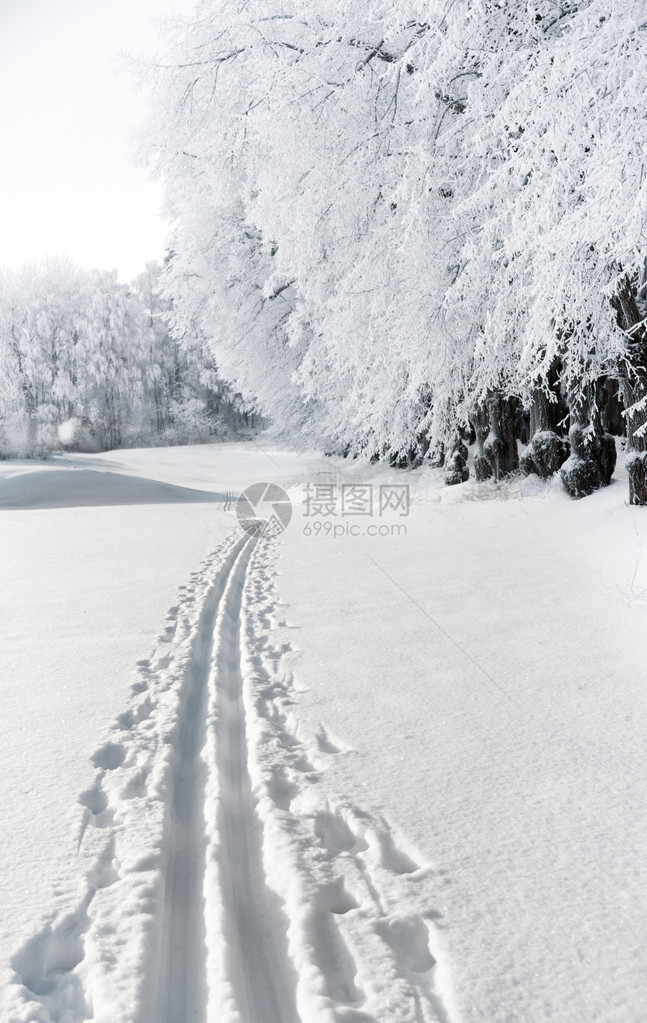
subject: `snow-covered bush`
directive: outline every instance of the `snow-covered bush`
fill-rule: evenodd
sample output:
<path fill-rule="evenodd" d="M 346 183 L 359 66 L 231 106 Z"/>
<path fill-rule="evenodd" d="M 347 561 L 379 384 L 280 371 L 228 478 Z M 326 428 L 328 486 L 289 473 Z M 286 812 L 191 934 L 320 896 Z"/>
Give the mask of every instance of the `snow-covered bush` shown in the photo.
<path fill-rule="evenodd" d="M 444 463 L 444 477 L 446 485 L 451 486 L 466 482 L 469 478 L 469 469 L 467 465 L 468 451 L 460 436 L 456 435 L 452 448 Z"/>
<path fill-rule="evenodd" d="M 564 486 L 571 497 L 578 499 L 588 495 L 601 488 L 610 484 L 616 462 L 616 447 L 614 437 L 596 429 L 586 428 L 581 423 L 576 423 L 571 428 L 569 435 L 571 454 L 561 467 L 560 473 Z"/>
<path fill-rule="evenodd" d="M 626 459 L 625 464 L 629 479 L 629 498 L 630 504 L 639 505 L 647 505 L 647 451 L 637 452 L 635 451 L 630 453 Z"/>
<path fill-rule="evenodd" d="M 547 479 L 554 475 L 569 457 L 570 445 L 566 439 L 549 430 L 543 430 L 534 434 L 529 445 L 520 461 L 520 467 L 523 474 L 527 475 L 534 473 L 542 479 Z"/>

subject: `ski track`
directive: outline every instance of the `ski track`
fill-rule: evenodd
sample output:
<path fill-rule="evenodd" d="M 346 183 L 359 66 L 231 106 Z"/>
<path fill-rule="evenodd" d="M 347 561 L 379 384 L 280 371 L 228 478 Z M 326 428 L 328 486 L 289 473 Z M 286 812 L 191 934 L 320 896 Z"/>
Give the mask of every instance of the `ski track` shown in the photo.
<path fill-rule="evenodd" d="M 321 726 L 314 735 L 305 734 L 296 716 L 289 627 L 281 619 L 274 589 L 276 542 L 236 532 L 194 574 L 169 612 L 152 659 L 139 662 L 131 702 L 93 757 L 95 779 L 80 795 L 74 836 L 80 878 L 77 904 L 56 910 L 12 958 L 14 976 L 3 1017 L 8 1023 L 336 1023 L 460 1023 L 435 902 L 447 879 L 419 856 L 386 820 L 371 815 L 327 790 L 325 775 L 330 759 L 350 752 Z"/>

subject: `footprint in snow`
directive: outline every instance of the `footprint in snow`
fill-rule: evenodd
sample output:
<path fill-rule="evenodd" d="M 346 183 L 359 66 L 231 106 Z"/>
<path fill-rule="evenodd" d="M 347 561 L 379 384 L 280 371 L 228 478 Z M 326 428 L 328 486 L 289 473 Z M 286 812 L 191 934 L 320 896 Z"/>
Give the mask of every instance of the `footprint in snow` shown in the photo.
<path fill-rule="evenodd" d="M 387 825 L 381 831 L 371 829 L 366 833 L 370 843 L 377 849 L 379 862 L 384 868 L 398 875 L 412 874 L 419 870 L 420 866 L 405 852 L 396 846 L 393 836 Z"/>
<path fill-rule="evenodd" d="M 429 935 L 423 920 L 417 917 L 397 918 L 379 921 L 375 924 L 375 930 L 382 939 L 393 951 L 399 964 L 406 969 L 419 973 L 427 972 L 434 966 L 436 962 L 429 949 Z"/>
<path fill-rule="evenodd" d="M 295 736 L 285 731 L 281 731 L 277 736 L 277 739 L 280 746 L 285 749 L 292 749 L 301 746 L 302 744 Z M 283 720 L 285 721 L 285 716 L 283 716 Z"/>
<path fill-rule="evenodd" d="M 322 909 L 337 915 L 344 915 L 352 910 L 359 908 L 359 904 L 346 890 L 343 878 L 338 878 L 333 881 L 322 885 L 317 894 L 317 905 Z"/>
<path fill-rule="evenodd" d="M 315 772 L 315 768 L 305 754 L 301 753 L 292 757 L 290 764 L 292 769 L 305 774 L 311 774 Z"/>
<path fill-rule="evenodd" d="M 153 710 L 153 703 L 148 695 L 135 706 L 117 716 L 115 729 L 126 731 L 130 731 L 139 724 L 150 717 Z"/>
<path fill-rule="evenodd" d="M 92 815 L 97 818 L 107 809 L 108 801 L 106 794 L 98 785 L 81 793 L 78 798 L 78 802 L 89 810 Z"/>
<path fill-rule="evenodd" d="M 355 979 L 357 972 L 357 966 L 340 931 L 334 913 L 322 907 L 314 912 L 312 918 L 313 931 L 316 936 L 315 957 L 319 968 L 324 978 L 329 997 L 334 1001 L 348 1005 L 361 1001 L 363 996 L 356 986 Z"/>
<path fill-rule="evenodd" d="M 320 752 L 327 753 L 333 755 L 341 753 L 341 749 L 330 740 L 326 731 L 321 725 L 315 736 L 317 745 Z"/>
<path fill-rule="evenodd" d="M 289 810 L 292 801 L 299 791 L 297 785 L 289 779 L 286 770 L 281 765 L 272 769 L 271 775 L 267 782 L 267 790 L 270 797 L 278 808 L 284 810 Z"/>
<path fill-rule="evenodd" d="M 357 837 L 340 814 L 326 811 L 320 811 L 315 815 L 314 830 L 320 844 L 329 852 L 334 855 L 360 848 Z M 366 842 L 360 847 L 366 850 Z"/>
<path fill-rule="evenodd" d="M 80 907 L 72 913 L 68 913 L 55 925 L 49 924 L 37 935 L 27 941 L 10 961 L 23 986 L 43 1003 L 51 1015 L 47 1017 L 55 1020 L 67 1018 L 63 1014 L 73 1000 L 75 1007 L 88 1011 L 83 998 L 80 981 L 71 973 L 84 957 L 84 935 L 89 923 L 87 911 L 94 893 L 88 890 Z"/>
<path fill-rule="evenodd" d="M 98 768 L 105 770 L 114 770 L 118 768 L 123 764 L 126 754 L 126 749 L 122 744 L 108 742 L 95 751 L 91 759 L 94 765 Z"/>

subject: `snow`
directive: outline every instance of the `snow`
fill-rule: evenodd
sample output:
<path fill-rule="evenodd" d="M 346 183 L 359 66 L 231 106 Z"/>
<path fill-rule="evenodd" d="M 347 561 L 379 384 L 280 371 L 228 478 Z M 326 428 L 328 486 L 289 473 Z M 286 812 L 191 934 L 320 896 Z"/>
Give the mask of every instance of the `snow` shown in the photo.
<path fill-rule="evenodd" d="M 645 675 L 642 645 L 647 607 L 646 521 L 641 508 L 629 507 L 622 467 L 611 486 L 579 502 L 569 501 L 558 481 L 444 485 L 439 470 L 405 472 L 281 450 L 261 442 L 58 457 L 44 464 L 8 462 L 0 465 L 0 532 L 3 560 L 0 656 L 3 843 L 0 847 L 2 987 L 7 1021 L 175 1023 L 199 1020 L 280 1023 L 327 1021 L 481 1023 L 546 1020 L 637 1023 L 647 1015 L 645 877 Z M 394 481 L 411 485 L 411 514 L 380 519 L 389 535 L 371 535 L 368 520 L 335 518 L 336 529 L 315 531 L 305 485 L 362 483 L 376 488 Z M 294 518 L 278 540 L 258 539 L 239 530 L 230 503 L 248 484 L 275 481 L 291 493 Z"/>
<path fill-rule="evenodd" d="M 60 424 L 57 431 L 60 442 L 64 445 L 71 445 L 74 441 L 79 424 L 77 419 L 72 418 Z"/>
<path fill-rule="evenodd" d="M 312 726 L 321 719 L 356 751 L 352 759 L 335 763 L 334 786 L 351 800 L 387 813 L 444 874 L 436 889 L 436 907 L 447 930 L 465 1020 L 640 1019 L 647 1009 L 643 953 L 645 940 L 644 867 L 645 678 L 643 653 L 645 564 L 636 565 L 647 524 L 625 505 L 622 483 L 577 506 L 560 494 L 479 503 L 457 499 L 412 509 L 407 538 L 286 544 L 280 595 L 299 615 L 299 682 L 309 690 L 300 703 L 300 717 Z M 322 629 L 317 596 L 326 593 L 326 621 Z"/>

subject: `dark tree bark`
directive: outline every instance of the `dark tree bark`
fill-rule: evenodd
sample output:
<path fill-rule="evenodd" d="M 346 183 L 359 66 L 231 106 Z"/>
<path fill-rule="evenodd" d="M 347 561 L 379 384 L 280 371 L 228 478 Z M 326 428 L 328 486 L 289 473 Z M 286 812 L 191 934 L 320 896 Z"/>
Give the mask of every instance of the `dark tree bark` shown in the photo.
<path fill-rule="evenodd" d="M 534 434 L 529 445 L 520 462 L 521 471 L 525 476 L 533 473 L 545 480 L 554 475 L 568 459 L 570 452 L 570 445 L 568 440 L 549 430 L 543 430 Z"/>
<path fill-rule="evenodd" d="M 445 446 L 442 441 L 437 441 L 430 449 L 427 457 L 431 466 L 435 468 L 442 468 L 445 464 L 446 453 Z"/>
<path fill-rule="evenodd" d="M 587 496 L 599 489 L 610 484 L 616 462 L 616 448 L 614 438 L 592 424 L 588 426 L 576 422 L 571 428 L 569 436 L 571 447 L 571 455 L 561 468 L 561 477 L 567 491 L 572 498 L 577 499 Z"/>
<path fill-rule="evenodd" d="M 468 423 L 469 424 L 458 426 L 458 433 L 462 441 L 469 447 L 473 445 L 476 441 L 476 435 L 475 430 L 472 424 Z"/>
<path fill-rule="evenodd" d="M 635 505 L 647 505 L 647 451 L 633 451 L 628 454 L 625 463 L 629 480 L 629 503 Z"/>
<path fill-rule="evenodd" d="M 626 419 L 628 456 L 626 463 L 629 479 L 629 502 L 635 505 L 647 505 L 647 335 L 638 306 L 636 283 L 625 277 L 622 286 L 613 300 L 619 326 L 626 332 L 627 340 L 625 357 L 619 368 L 620 391 L 627 411 Z M 629 410 L 641 401 L 645 402 L 642 408 Z"/>
<path fill-rule="evenodd" d="M 467 465 L 468 450 L 457 432 L 449 455 L 445 461 L 445 482 L 447 486 L 455 485 L 467 481 L 469 477 L 469 469 Z"/>
<path fill-rule="evenodd" d="M 597 490 L 610 484 L 616 462 L 616 446 L 614 437 L 602 429 L 599 413 L 592 399 L 592 385 L 587 385 L 571 395 L 570 403 L 572 424 L 569 433 L 571 454 L 561 469 L 561 477 L 567 491 L 572 498 L 577 499 L 587 496 Z"/>
<path fill-rule="evenodd" d="M 596 382 L 598 404 L 602 429 L 606 432 L 616 436 L 625 437 L 627 430 L 623 414 L 624 405 L 619 392 L 619 382 L 617 378 L 605 377 Z"/>
<path fill-rule="evenodd" d="M 484 454 L 492 467 L 495 480 L 497 481 L 519 470 L 519 461 L 517 445 L 516 418 L 518 403 L 516 399 L 511 397 L 506 397 L 499 392 L 493 392 L 486 400 L 490 426 L 490 435 L 484 447 Z"/>
<path fill-rule="evenodd" d="M 557 368 L 554 368 L 549 375 L 546 388 L 540 387 L 536 388 L 533 394 L 529 413 L 530 427 L 530 444 L 521 459 L 520 467 L 525 476 L 532 472 L 543 479 L 548 479 L 557 472 L 569 456 L 570 448 L 569 441 L 558 433 L 558 422 L 563 418 L 558 389 L 559 384 Z"/>
<path fill-rule="evenodd" d="M 425 430 L 417 435 L 415 444 L 406 449 L 405 451 L 397 453 L 391 453 L 389 460 L 390 466 L 394 468 L 417 468 L 422 464 L 429 449 L 429 437 Z"/>
<path fill-rule="evenodd" d="M 534 390 L 530 409 L 530 432 L 531 438 L 535 433 L 547 431 L 559 433 L 558 424 L 563 417 L 558 394 L 558 380 L 552 376 L 547 383 L 547 389 L 539 387 Z"/>
<path fill-rule="evenodd" d="M 627 334 L 627 343 L 625 357 L 620 368 L 620 389 L 627 409 L 647 396 L 647 335 L 638 306 L 636 290 L 632 283 L 626 277 L 622 287 L 613 301 L 619 325 Z M 638 431 L 647 424 L 647 408 L 627 414 L 626 418 L 628 445 L 629 449 L 641 452 L 647 450 L 647 437 Z"/>
<path fill-rule="evenodd" d="M 484 452 L 484 446 L 490 431 L 490 427 L 488 411 L 485 404 L 481 404 L 476 409 L 473 415 L 472 421 L 477 447 L 477 451 L 474 457 L 474 469 L 475 477 L 478 482 L 483 482 L 492 477 L 494 473 L 493 467 Z"/>
<path fill-rule="evenodd" d="M 530 412 L 524 408 L 519 403 L 515 417 L 515 435 L 522 444 L 528 444 L 532 436 L 530 425 Z"/>

